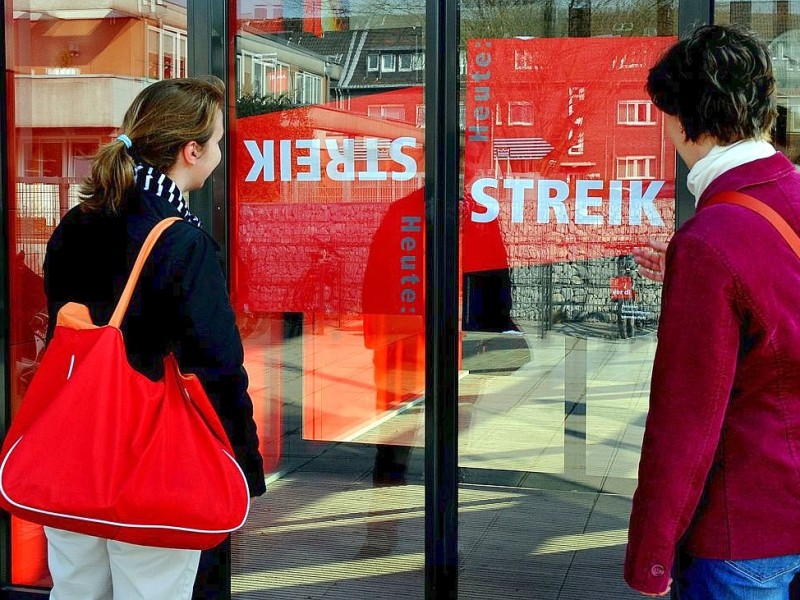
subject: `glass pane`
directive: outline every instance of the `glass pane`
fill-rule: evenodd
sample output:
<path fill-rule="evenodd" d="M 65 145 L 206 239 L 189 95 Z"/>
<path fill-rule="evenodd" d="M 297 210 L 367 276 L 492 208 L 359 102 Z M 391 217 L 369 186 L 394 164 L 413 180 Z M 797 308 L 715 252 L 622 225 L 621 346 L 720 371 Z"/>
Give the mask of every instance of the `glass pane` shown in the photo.
<path fill-rule="evenodd" d="M 162 78 L 167 79 L 173 78 L 178 76 L 176 70 L 176 48 L 177 40 L 175 32 L 171 31 L 165 31 L 162 35 L 162 59 L 163 67 Z"/>
<path fill-rule="evenodd" d="M 423 598 L 424 530 L 423 456 L 424 364 L 424 130 L 416 115 L 423 102 L 421 69 L 381 73 L 381 56 L 424 51 L 424 9 L 388 10 L 384 3 L 350 5 L 326 1 L 294 4 L 239 2 L 235 56 L 243 65 L 232 85 L 238 90 L 232 151 L 231 230 L 232 298 L 239 315 L 263 453 L 271 481 L 265 496 L 254 504 L 251 522 L 233 541 L 233 592 L 235 598 L 320 597 L 330 594 L 360 598 L 379 597 L 396 590 L 401 598 Z M 260 75 L 251 68 L 251 57 L 265 66 L 265 87 L 259 88 Z"/>
<path fill-rule="evenodd" d="M 459 399 L 461 598 L 505 597 L 566 598 L 589 597 L 634 598 L 638 595 L 626 589 L 621 572 L 631 494 L 634 489 L 660 301 L 660 286 L 638 276 L 630 252 L 650 236 L 666 240 L 674 230 L 675 151 L 665 134 L 661 115 L 651 107 L 644 85 L 649 67 L 676 38 L 677 1 L 493 3 L 462 0 L 461 15 L 464 133 L 462 251 L 462 357 Z"/>
<path fill-rule="evenodd" d="M 42 266 L 47 239 L 62 215 L 77 203 L 77 185 L 87 174 L 91 159 L 98 146 L 117 134 L 126 107 L 148 81 L 159 77 L 159 30 L 149 26 L 154 16 L 149 3 L 132 3 L 113 0 L 102 10 L 80 10 L 61 1 L 13 1 L 7 3 L 5 30 L 8 50 L 6 68 L 10 110 L 6 113 L 9 134 L 8 145 L 11 184 L 5 217 L 9 225 L 10 286 L 10 344 L 11 386 L 10 407 L 12 420 L 41 355 L 48 319 L 43 291 Z M 11 519 L 11 584 L 45 586 L 50 584 L 46 563 L 46 546 L 41 526 Z M 165 2 L 155 9 L 162 24 L 186 36 L 186 2 Z"/>
<path fill-rule="evenodd" d="M 153 28 L 149 28 L 147 37 L 148 43 L 148 74 L 149 78 L 154 80 L 161 79 L 161 32 L 157 29 Z"/>
<path fill-rule="evenodd" d="M 187 52 L 187 40 L 185 36 L 179 36 L 180 54 L 179 52 L 180 60 L 180 71 L 177 77 L 187 77 L 187 61 L 188 57 Z"/>
<path fill-rule="evenodd" d="M 243 95 L 252 95 L 255 93 L 254 86 L 253 61 L 253 56 L 247 53 L 243 53 L 243 79 L 239 83 Z"/>
<path fill-rule="evenodd" d="M 798 61 L 800 49 L 800 28 L 794 27 L 800 14 L 800 0 L 780 0 L 767 4 L 758 1 L 740 0 L 723 0 L 715 3 L 714 19 L 716 23 L 735 23 L 750 28 L 759 34 L 768 44 L 771 52 L 777 84 L 778 119 L 773 137 L 773 144 L 795 164 L 800 163 L 800 65 Z"/>

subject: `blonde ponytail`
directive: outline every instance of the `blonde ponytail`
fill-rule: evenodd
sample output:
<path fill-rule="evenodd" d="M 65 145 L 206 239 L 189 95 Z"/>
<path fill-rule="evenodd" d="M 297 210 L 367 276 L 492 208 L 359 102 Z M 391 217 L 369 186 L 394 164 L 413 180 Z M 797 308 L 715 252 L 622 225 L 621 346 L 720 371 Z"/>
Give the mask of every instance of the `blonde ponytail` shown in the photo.
<path fill-rule="evenodd" d="M 128 153 L 125 143 L 119 139 L 115 140 L 101 147 L 95 156 L 92 166 L 90 176 L 79 186 L 79 192 L 84 208 L 88 210 L 98 210 L 104 207 L 112 212 L 117 212 L 130 188 L 134 186 L 134 161 Z"/>

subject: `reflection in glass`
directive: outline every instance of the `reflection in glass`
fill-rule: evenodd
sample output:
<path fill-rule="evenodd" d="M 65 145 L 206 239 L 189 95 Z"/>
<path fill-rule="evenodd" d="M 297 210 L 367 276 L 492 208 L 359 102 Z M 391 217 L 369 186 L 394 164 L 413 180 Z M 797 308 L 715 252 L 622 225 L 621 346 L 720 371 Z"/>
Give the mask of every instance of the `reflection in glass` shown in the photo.
<path fill-rule="evenodd" d="M 777 83 L 778 118 L 773 135 L 773 144 L 795 164 L 800 163 L 800 89 L 800 19 L 800 4 L 795 0 L 782 0 L 767 5 L 760 2 L 740 1 L 715 2 L 714 18 L 716 23 L 735 23 L 752 29 L 768 42 L 773 61 L 773 67 Z"/>
<path fill-rule="evenodd" d="M 248 370 L 261 383 L 250 386 L 261 434 L 268 433 L 264 457 L 276 480 L 253 516 L 258 538 L 245 534 L 234 539 L 233 593 L 274 595 L 279 588 L 300 585 L 351 591 L 353 597 L 376 597 L 387 582 L 400 582 L 409 597 L 422 597 L 423 515 L 422 462 L 424 393 L 424 182 L 423 16 L 405 6 L 385 7 L 323 0 L 308 2 L 239 2 L 236 40 L 236 111 L 231 202 L 232 294 L 243 329 Z M 273 561 L 288 561 L 285 583 L 275 582 L 265 567 Z M 274 553 L 286 545 L 296 549 L 296 558 Z M 311 560 L 316 570 L 313 574 L 303 569 Z M 293 500 L 276 511 L 283 497 Z"/>
<path fill-rule="evenodd" d="M 665 139 L 662 122 L 642 89 L 648 66 L 671 41 L 672 37 L 630 38 L 561 39 L 473 39 L 467 45 L 464 248 L 462 252 L 465 281 L 465 331 L 501 332 L 500 338 L 531 335 L 630 339 L 653 331 L 658 309 L 657 295 L 643 291 L 651 286 L 640 280 L 635 284 L 628 253 L 651 236 L 669 237 L 673 227 L 674 154 Z M 563 472 L 566 467 L 551 454 L 541 455 L 525 432 L 530 423 L 516 419 L 520 438 L 532 443 L 530 454 L 518 453 L 512 467 L 518 470 Z M 500 468 L 500 461 L 480 459 L 472 440 L 479 438 L 477 422 L 462 437 L 462 448 L 470 450 L 462 465 Z M 505 313 L 510 317 L 504 325 L 475 317 L 485 313 L 496 318 Z M 536 397 L 527 391 L 519 401 L 536 403 Z M 624 284 L 623 295 L 615 297 L 614 285 Z M 553 435 L 563 436 L 563 427 L 554 423 Z M 465 360 L 481 362 L 465 353 Z M 523 371 L 513 375 L 522 380 Z M 474 401 L 469 411 L 476 413 Z"/>
<path fill-rule="evenodd" d="M 634 487 L 660 301 L 660 287 L 640 277 L 629 253 L 651 236 L 667 240 L 674 230 L 675 156 L 662 120 L 643 89 L 649 67 L 676 38 L 677 2 L 548 1 L 528 4 L 461 1 L 464 187 L 462 210 L 463 358 L 459 394 L 459 465 L 462 473 L 460 520 L 463 554 L 459 594 L 478 596 L 487 578 L 499 582 L 492 592 L 518 597 L 509 580 L 536 598 L 578 597 L 587 592 L 581 581 L 591 563 L 614 573 L 623 555 L 596 553 L 606 545 L 618 550 L 624 543 L 629 501 L 607 502 L 603 493 L 631 493 Z M 499 511 L 494 522 L 469 513 L 464 498 L 486 489 L 515 496 L 515 502 Z M 598 584 L 597 593 L 617 598 L 631 597 L 619 577 Z"/>

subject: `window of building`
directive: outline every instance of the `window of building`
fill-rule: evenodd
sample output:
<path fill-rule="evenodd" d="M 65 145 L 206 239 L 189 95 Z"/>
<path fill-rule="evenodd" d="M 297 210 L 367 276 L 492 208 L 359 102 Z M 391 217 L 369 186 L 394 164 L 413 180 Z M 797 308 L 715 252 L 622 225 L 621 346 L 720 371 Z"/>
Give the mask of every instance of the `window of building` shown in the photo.
<path fill-rule="evenodd" d="M 381 54 L 381 72 L 394 72 L 396 69 L 396 54 Z"/>
<path fill-rule="evenodd" d="M 353 153 L 355 161 L 365 161 L 368 157 L 368 147 L 374 147 L 377 151 L 377 158 L 381 160 L 389 158 L 391 141 L 383 138 L 372 138 L 368 139 L 360 136 L 354 139 L 353 144 Z"/>
<path fill-rule="evenodd" d="M 629 156 L 627 157 L 617 157 L 617 179 L 654 179 L 655 156 Z"/>
<path fill-rule="evenodd" d="M 251 53 L 243 52 L 240 57 L 237 64 L 240 70 L 238 74 L 238 80 L 240 83 L 239 95 L 252 95 L 258 93 L 254 88 L 253 60 L 253 56 Z"/>
<path fill-rule="evenodd" d="M 241 87 L 242 94 L 251 95 L 255 93 L 253 86 L 253 66 L 251 56 L 244 56 L 242 65 L 243 67 L 243 71 L 241 79 L 240 78 L 242 89 Z"/>
<path fill-rule="evenodd" d="M 424 70 L 425 66 L 425 57 L 424 53 L 417 53 L 413 55 L 412 62 L 413 70 L 419 71 Z"/>
<path fill-rule="evenodd" d="M 243 64 L 243 59 L 241 54 L 237 54 L 235 61 L 235 69 L 238 86 L 237 84 L 237 96 L 241 96 L 241 79 Z"/>
<path fill-rule="evenodd" d="M 267 66 L 267 93 L 276 94 L 288 93 L 289 89 L 289 67 L 287 64 L 276 62 L 274 66 Z"/>
<path fill-rule="evenodd" d="M 508 125 L 533 125 L 533 106 L 530 102 L 520 101 L 513 101 L 508 103 Z"/>
<path fill-rule="evenodd" d="M 186 60 L 188 56 L 188 43 L 187 39 L 185 35 L 178 37 L 178 45 L 180 61 L 179 64 L 179 77 L 186 77 L 188 73 L 187 70 L 187 64 Z"/>
<path fill-rule="evenodd" d="M 256 55 L 253 59 L 253 90 L 256 95 L 264 95 L 265 91 L 266 77 L 266 66 L 263 61 Z"/>
<path fill-rule="evenodd" d="M 303 72 L 299 72 L 295 74 L 295 102 L 299 104 L 319 104 L 322 100 L 322 77 L 317 75 Z"/>
<path fill-rule="evenodd" d="M 187 40 L 185 31 L 167 27 L 162 28 L 148 27 L 148 75 L 150 79 L 160 79 L 179 78 L 186 77 Z"/>
<path fill-rule="evenodd" d="M 176 77 L 175 71 L 177 67 L 174 39 L 169 36 L 162 35 L 162 64 L 163 68 L 162 73 L 162 78 L 167 79 Z"/>
<path fill-rule="evenodd" d="M 379 71 L 379 62 L 380 54 L 367 54 L 367 72 L 374 72 Z"/>
<path fill-rule="evenodd" d="M 416 126 L 420 128 L 425 128 L 425 104 L 420 104 L 416 106 Z"/>
<path fill-rule="evenodd" d="M 378 118 L 404 121 L 406 116 L 404 105 L 368 105 L 368 116 Z"/>
<path fill-rule="evenodd" d="M 149 28 L 147 33 L 148 47 L 148 78 L 155 80 L 160 79 L 161 70 L 160 47 L 160 31 L 155 28 Z"/>
<path fill-rule="evenodd" d="M 778 102 L 780 109 L 778 118 L 777 127 L 784 127 L 786 132 L 791 133 L 800 133 L 800 105 L 796 105 L 788 97 L 779 97 Z"/>
<path fill-rule="evenodd" d="M 653 111 L 653 106 L 651 102 L 646 100 L 623 100 L 618 102 L 618 108 L 617 123 L 628 125 L 653 125 L 656 123 L 655 118 L 655 111 Z"/>
<path fill-rule="evenodd" d="M 584 154 L 585 146 L 585 133 L 582 131 L 578 131 L 575 136 L 576 140 L 568 149 L 568 155 L 573 156 L 580 156 Z"/>
<path fill-rule="evenodd" d="M 534 54 L 529 50 L 524 50 L 516 49 L 514 55 L 515 66 L 514 66 L 515 70 L 535 70 Z"/>
<path fill-rule="evenodd" d="M 409 53 L 403 54 L 398 54 L 398 71 L 405 72 L 412 71 L 413 65 L 413 55 Z"/>
<path fill-rule="evenodd" d="M 82 181 L 90 175 L 94 155 L 97 150 L 97 143 L 93 142 L 76 142 L 74 140 L 71 144 L 71 152 L 69 152 L 69 158 L 71 162 L 68 169 L 68 176 Z"/>
<path fill-rule="evenodd" d="M 22 151 L 25 177 L 61 177 L 64 175 L 63 168 L 63 153 L 61 141 L 37 141 L 33 142 L 26 142 L 22 147 Z"/>
<path fill-rule="evenodd" d="M 237 80 L 239 84 L 239 95 L 252 95 L 261 96 L 273 93 L 283 93 L 288 91 L 288 66 L 278 62 L 275 54 L 255 54 L 244 51 L 237 55 L 236 65 L 237 69 Z M 275 73 L 282 74 L 278 83 Z"/>

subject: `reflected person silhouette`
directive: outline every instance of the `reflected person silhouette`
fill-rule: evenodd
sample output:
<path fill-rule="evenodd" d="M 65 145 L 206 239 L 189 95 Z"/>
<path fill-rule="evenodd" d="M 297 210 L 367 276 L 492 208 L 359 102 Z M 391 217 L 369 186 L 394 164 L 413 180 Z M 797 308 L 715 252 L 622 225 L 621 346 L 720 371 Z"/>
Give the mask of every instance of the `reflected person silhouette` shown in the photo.
<path fill-rule="evenodd" d="M 365 346 L 373 350 L 376 420 L 397 410 L 408 417 L 399 422 L 397 415 L 391 418 L 399 425 L 382 434 L 376 446 L 372 480 L 375 488 L 406 485 L 409 474 L 409 463 L 418 433 L 421 429 L 421 413 L 414 413 L 413 401 L 420 398 L 424 388 L 425 347 L 424 342 L 424 283 L 425 279 L 424 228 L 424 190 L 420 189 L 390 204 L 376 231 L 369 248 L 362 291 Z M 362 554 L 390 554 L 396 543 L 398 522 L 394 519 L 380 520 L 377 510 L 384 514 L 386 509 L 385 494 L 375 493 L 368 523 L 367 539 Z"/>

